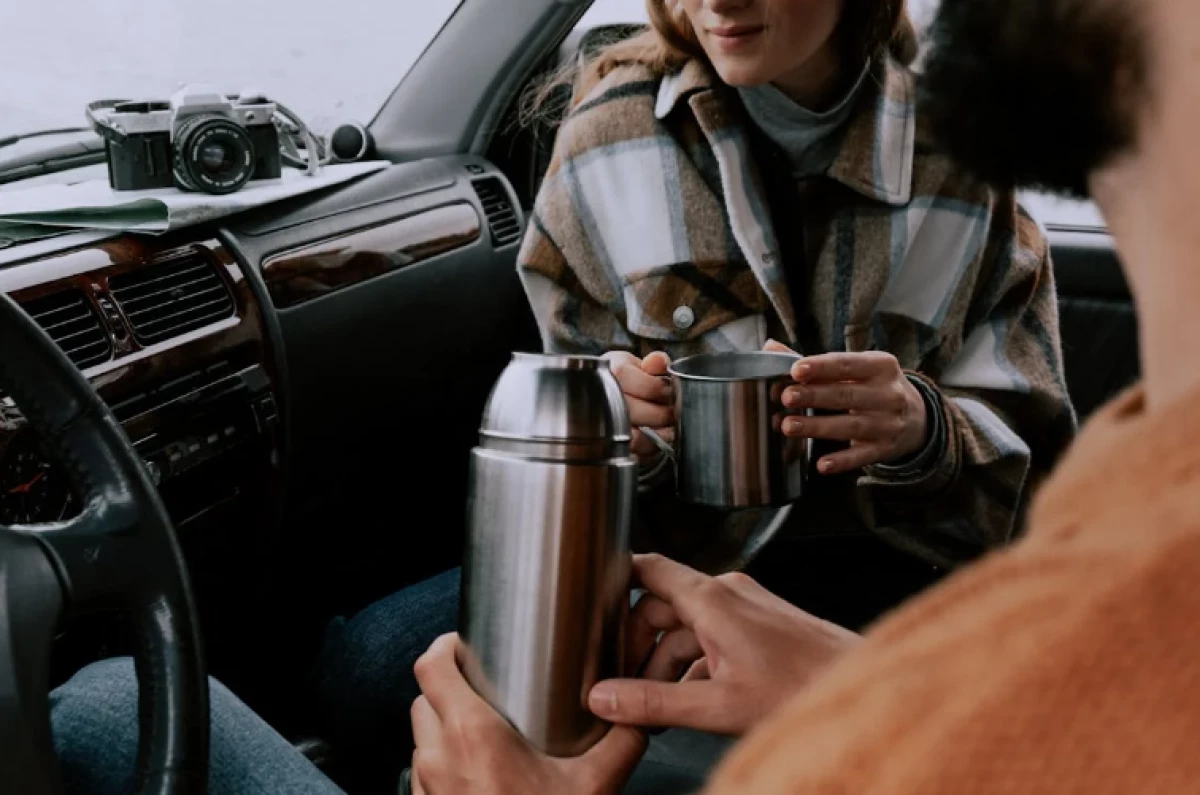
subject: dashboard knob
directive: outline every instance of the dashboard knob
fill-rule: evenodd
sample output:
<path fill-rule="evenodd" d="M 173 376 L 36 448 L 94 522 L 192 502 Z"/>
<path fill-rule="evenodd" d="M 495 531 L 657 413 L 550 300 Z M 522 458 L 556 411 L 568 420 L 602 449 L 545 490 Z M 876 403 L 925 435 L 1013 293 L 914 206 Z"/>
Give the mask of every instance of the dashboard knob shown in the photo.
<path fill-rule="evenodd" d="M 370 132 L 362 125 L 356 122 L 344 122 L 334 128 L 329 138 L 330 151 L 335 162 L 353 162 L 365 158 L 374 145 Z"/>

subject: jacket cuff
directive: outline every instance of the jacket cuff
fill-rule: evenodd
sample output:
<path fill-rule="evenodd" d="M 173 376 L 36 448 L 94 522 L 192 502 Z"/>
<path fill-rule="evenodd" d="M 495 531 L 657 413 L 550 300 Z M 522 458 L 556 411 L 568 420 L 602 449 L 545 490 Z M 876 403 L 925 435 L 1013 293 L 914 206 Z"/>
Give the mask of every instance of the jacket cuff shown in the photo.
<path fill-rule="evenodd" d="M 906 493 L 925 495 L 945 489 L 956 479 L 959 467 L 957 447 L 953 442 L 956 429 L 953 416 L 940 391 L 934 383 L 919 373 L 906 372 L 906 376 L 921 394 L 926 406 L 928 438 L 924 447 L 914 454 L 896 462 L 868 466 L 865 471 L 864 485 L 895 487 Z"/>
<path fill-rule="evenodd" d="M 912 477 L 929 472 L 946 451 L 946 433 L 940 394 L 922 379 L 906 374 L 908 379 L 921 395 L 925 409 L 927 434 L 925 445 L 917 451 L 893 462 L 881 463 L 874 466 L 880 473 L 897 477 Z"/>

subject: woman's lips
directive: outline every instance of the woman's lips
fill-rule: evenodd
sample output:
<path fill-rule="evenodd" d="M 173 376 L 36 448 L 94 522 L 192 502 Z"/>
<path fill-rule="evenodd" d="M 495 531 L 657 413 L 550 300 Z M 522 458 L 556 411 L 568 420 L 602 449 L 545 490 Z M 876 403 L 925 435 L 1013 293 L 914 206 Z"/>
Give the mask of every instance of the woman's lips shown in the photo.
<path fill-rule="evenodd" d="M 723 50 L 736 50 L 751 45 L 757 41 L 766 28 L 761 25 L 741 25 L 721 27 L 709 29 L 709 33 L 715 43 Z"/>

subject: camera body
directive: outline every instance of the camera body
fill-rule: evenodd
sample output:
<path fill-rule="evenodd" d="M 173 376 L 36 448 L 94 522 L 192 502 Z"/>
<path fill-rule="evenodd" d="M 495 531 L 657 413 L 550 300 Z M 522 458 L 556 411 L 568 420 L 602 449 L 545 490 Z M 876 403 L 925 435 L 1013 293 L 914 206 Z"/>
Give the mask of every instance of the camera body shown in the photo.
<path fill-rule="evenodd" d="M 114 190 L 136 190 L 171 187 L 213 194 L 229 194 L 253 180 L 277 179 L 282 175 L 279 133 L 274 122 L 277 105 L 254 92 L 244 92 L 238 97 L 229 97 L 207 86 L 184 86 L 166 101 L 137 101 L 113 103 L 103 115 L 93 116 L 95 127 L 105 139 L 109 181 Z"/>

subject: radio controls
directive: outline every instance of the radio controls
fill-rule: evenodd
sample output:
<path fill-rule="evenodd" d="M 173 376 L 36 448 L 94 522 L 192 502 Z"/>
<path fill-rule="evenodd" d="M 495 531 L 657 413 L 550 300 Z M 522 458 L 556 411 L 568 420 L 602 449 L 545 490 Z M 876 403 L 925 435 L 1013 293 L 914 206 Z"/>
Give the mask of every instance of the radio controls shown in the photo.
<path fill-rule="evenodd" d="M 267 393 L 255 398 L 253 405 L 259 431 L 264 433 L 273 429 L 278 421 L 278 411 L 273 394 Z"/>

